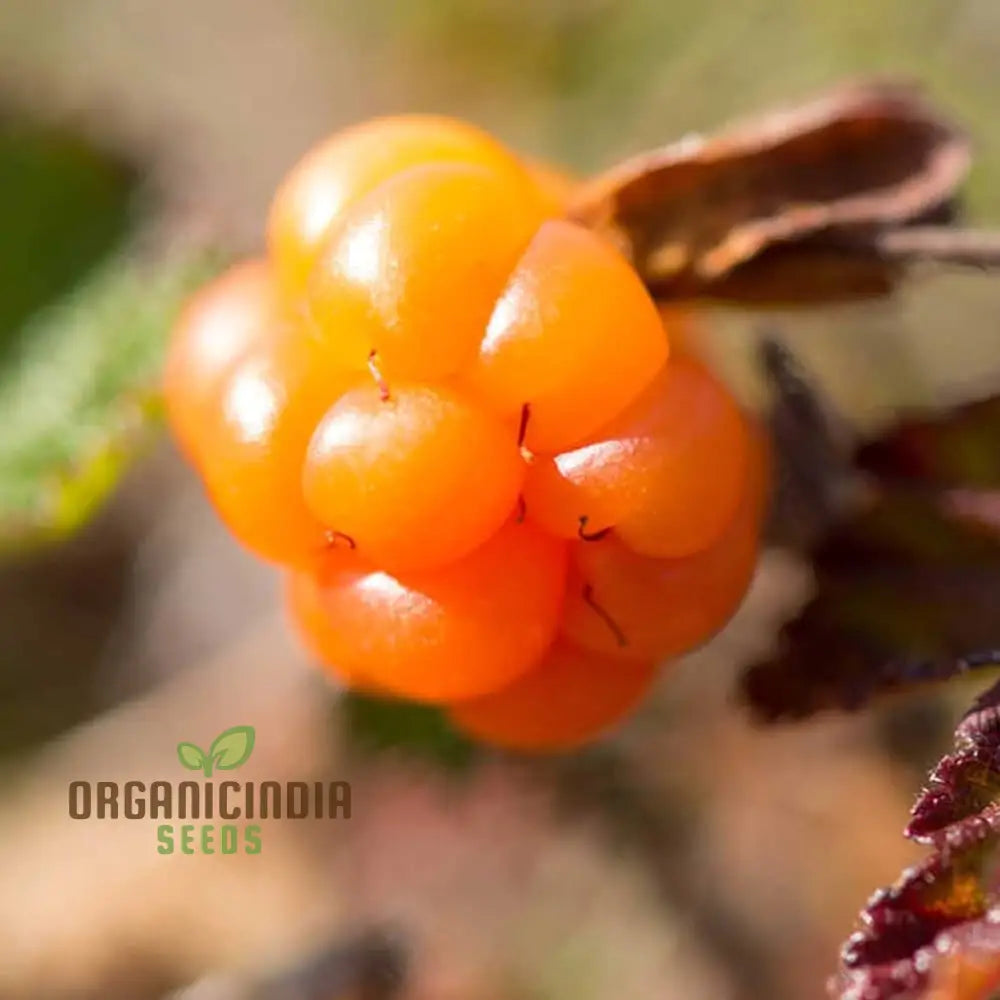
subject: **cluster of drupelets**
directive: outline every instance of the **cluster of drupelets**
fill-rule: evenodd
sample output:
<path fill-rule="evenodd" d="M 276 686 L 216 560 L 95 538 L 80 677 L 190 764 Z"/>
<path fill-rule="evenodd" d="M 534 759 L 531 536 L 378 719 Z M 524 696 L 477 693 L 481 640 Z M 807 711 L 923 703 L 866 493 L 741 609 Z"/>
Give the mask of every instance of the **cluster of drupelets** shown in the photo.
<path fill-rule="evenodd" d="M 602 238 L 562 217 L 571 183 L 519 159 L 474 127 L 441 118 L 409 116 L 374 121 L 336 135 L 309 153 L 279 186 L 268 222 L 268 258 L 240 263 L 195 296 L 175 329 L 167 368 L 166 397 L 173 430 L 233 535 L 260 556 L 287 568 L 290 613 L 307 645 L 342 682 L 361 689 L 444 705 L 458 727 L 488 742 L 527 749 L 568 747 L 588 740 L 622 718 L 653 684 L 656 665 L 699 644 L 726 622 L 743 598 L 756 558 L 766 481 L 763 441 L 721 383 L 697 360 L 667 346 L 669 329 L 630 263 Z"/>

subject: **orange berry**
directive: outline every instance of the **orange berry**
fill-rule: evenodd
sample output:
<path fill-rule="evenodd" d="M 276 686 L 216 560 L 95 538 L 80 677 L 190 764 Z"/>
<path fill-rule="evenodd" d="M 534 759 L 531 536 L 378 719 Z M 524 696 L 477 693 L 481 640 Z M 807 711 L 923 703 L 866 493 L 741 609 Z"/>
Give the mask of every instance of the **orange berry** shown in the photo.
<path fill-rule="evenodd" d="M 303 645 L 342 683 L 355 689 L 376 693 L 383 690 L 369 680 L 355 673 L 349 673 L 334 661 L 338 651 L 340 639 L 323 605 L 320 578 L 316 573 L 302 572 L 292 572 L 285 578 L 285 605 L 288 616 Z M 324 560 L 327 570 L 345 553 L 336 552 Z"/>
<path fill-rule="evenodd" d="M 531 451 L 552 452 L 577 444 L 621 412 L 651 382 L 668 356 L 667 342 L 656 307 L 633 269 L 617 251 L 592 233 L 567 221 L 549 221 L 542 225 L 518 263 L 491 316 L 477 359 L 467 375 L 472 388 L 503 417 L 514 418 L 525 403 L 531 408 L 524 442 Z"/>
<path fill-rule="evenodd" d="M 689 649 L 720 627 L 738 605 L 754 568 L 765 490 L 764 462 L 735 402 L 699 361 L 682 351 L 668 361 L 668 340 L 685 333 L 686 314 L 660 313 L 626 258 L 592 232 L 564 219 L 576 183 L 544 164 L 523 163 L 475 127 L 434 116 L 400 116 L 350 128 L 312 150 L 280 185 L 268 221 L 269 262 L 248 261 L 206 288 L 187 308 L 173 337 L 166 377 L 167 407 L 178 438 L 199 467 L 210 497 L 234 535 L 256 554 L 289 567 L 286 608 L 305 645 L 347 684 L 369 691 L 445 705 L 459 727 L 490 742 L 516 749 L 564 749 L 584 743 L 622 718 L 651 686 L 656 660 Z"/>
<path fill-rule="evenodd" d="M 593 542 L 577 542 L 572 549 L 573 563 L 562 625 L 563 633 L 582 647 L 612 656 L 642 660 L 674 657 L 696 647 L 725 625 L 740 604 L 751 581 L 758 557 L 760 532 L 767 499 L 769 467 L 759 432 L 753 439 L 753 449 L 737 512 L 720 537 L 706 550 L 680 559 L 653 559 L 636 554 L 613 535 Z"/>
<path fill-rule="evenodd" d="M 303 480 L 307 504 L 320 521 L 350 536 L 366 559 L 386 568 L 430 568 L 466 555 L 493 535 L 514 511 L 526 470 L 512 430 L 450 389 L 416 385 L 398 385 L 385 399 L 374 385 L 350 391 L 321 419 L 308 450 Z"/>
<path fill-rule="evenodd" d="M 506 176 L 481 167 L 446 163 L 411 168 L 380 185 L 350 211 L 319 257 L 308 287 L 306 304 L 318 332 L 337 363 L 363 369 L 374 351 L 386 379 L 435 379 L 449 376 L 474 358 L 491 313 L 509 275 L 544 216 L 541 207 Z"/>
<path fill-rule="evenodd" d="M 693 358 L 672 358 L 637 400 L 585 444 L 551 458 L 537 457 L 530 467 L 524 493 L 527 516 L 553 534 L 566 538 L 595 533 L 614 527 L 617 535 L 638 553 L 656 557 L 680 557 L 703 550 L 719 536 L 732 517 L 740 498 L 748 448 L 746 421 L 727 389 Z"/>
<path fill-rule="evenodd" d="M 432 115 L 406 115 L 376 119 L 345 129 L 310 150 L 285 178 L 272 203 L 268 224 L 268 245 L 283 288 L 292 296 L 302 293 L 322 246 L 349 208 L 385 181 L 408 168 L 427 163 L 456 162 L 485 167 L 531 198 L 533 193 L 530 180 L 517 158 L 484 132 L 466 123 Z"/>
<path fill-rule="evenodd" d="M 199 290 L 187 303 L 172 332 L 167 354 L 164 377 L 164 394 L 168 420 L 178 443 L 190 461 L 197 462 L 204 428 L 218 402 L 218 387 L 227 369 L 249 347 L 263 339 L 280 322 L 270 267 L 264 260 L 248 260 L 234 266 Z"/>
<path fill-rule="evenodd" d="M 414 572 L 395 575 L 338 561 L 322 575 L 320 599 L 327 619 L 322 658 L 345 676 L 365 678 L 391 692 L 422 701 L 446 702 L 494 691 L 537 663 L 554 638 L 565 589 L 566 546 L 525 525 L 509 524 L 469 556 L 434 572 Z"/>
<path fill-rule="evenodd" d="M 315 564 L 336 537 L 309 512 L 302 493 L 302 469 L 310 437 L 323 414 L 357 379 L 356 374 L 333 370 L 317 355 L 310 339 L 287 327 L 247 352 L 229 372 L 220 387 L 213 416 L 204 429 L 202 470 L 206 488 L 220 516 L 239 541 L 266 560 L 299 566 Z"/>
<path fill-rule="evenodd" d="M 638 662 L 616 659 L 576 648 L 565 641 L 557 641 L 540 664 L 496 692 L 450 705 L 447 712 L 455 725 L 470 735 L 489 743 L 514 750 L 545 751 L 567 750 L 592 740 L 619 722 L 633 710 L 652 685 L 656 666 L 651 662 Z"/>

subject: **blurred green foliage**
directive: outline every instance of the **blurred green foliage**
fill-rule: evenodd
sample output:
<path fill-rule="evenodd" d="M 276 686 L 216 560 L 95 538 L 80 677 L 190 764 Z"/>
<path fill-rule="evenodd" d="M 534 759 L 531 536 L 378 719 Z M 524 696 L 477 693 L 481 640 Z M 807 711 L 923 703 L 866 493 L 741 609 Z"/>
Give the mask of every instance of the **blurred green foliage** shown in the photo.
<path fill-rule="evenodd" d="M 64 129 L 38 126 L 21 118 L 9 117 L 0 120 L 0 259 L 0 360 L 14 348 L 29 316 L 66 291 L 122 240 L 130 229 L 138 175 L 132 167 Z"/>
<path fill-rule="evenodd" d="M 210 274 L 212 261 L 200 257 L 138 262 L 126 256 L 109 261 L 66 298 L 37 314 L 23 329 L 23 338 L 0 371 L 0 551 L 66 535 L 86 520 L 117 481 L 132 456 L 146 439 L 145 430 L 159 419 L 161 409 L 157 384 L 166 335 L 183 298 Z"/>
<path fill-rule="evenodd" d="M 0 386 L 0 552 L 68 534 L 94 511 L 119 477 L 159 409 L 155 387 L 167 330 L 185 294 L 208 273 L 208 261 L 184 257 L 138 261 L 134 244 L 140 218 L 135 210 L 139 176 L 134 168 L 67 130 L 10 119 L 0 122 Z"/>
<path fill-rule="evenodd" d="M 477 747 L 452 727 L 443 711 L 435 707 L 401 700 L 380 698 L 349 692 L 337 701 L 336 710 L 345 726 L 351 746 L 361 754 L 372 755 L 395 752 L 438 765 L 449 771 L 462 772 L 476 761 Z"/>

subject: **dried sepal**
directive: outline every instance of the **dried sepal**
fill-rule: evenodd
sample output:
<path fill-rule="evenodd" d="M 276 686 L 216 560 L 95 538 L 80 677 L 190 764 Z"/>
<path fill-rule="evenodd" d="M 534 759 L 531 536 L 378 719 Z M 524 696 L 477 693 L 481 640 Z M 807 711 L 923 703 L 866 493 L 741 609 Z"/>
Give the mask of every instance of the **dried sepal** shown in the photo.
<path fill-rule="evenodd" d="M 653 293 L 661 300 L 679 299 L 712 303 L 727 303 L 758 310 L 821 306 L 871 300 L 888 296 L 900 282 L 907 271 L 902 264 L 860 252 L 856 248 L 831 246 L 819 241 L 802 240 L 768 247 L 755 256 L 724 274 L 707 282 L 695 273 L 680 273 L 669 280 L 652 285 Z"/>
<path fill-rule="evenodd" d="M 873 253 L 857 255 L 853 241 L 867 233 L 948 216 L 970 165 L 970 145 L 962 132 L 928 104 L 912 86 L 886 81 L 864 81 L 842 87 L 805 104 L 760 116 L 713 136 L 691 137 L 625 161 L 582 185 L 571 203 L 569 216 L 612 239 L 633 262 L 648 285 L 664 298 L 704 295 L 741 298 L 753 294 L 778 301 L 813 296 L 811 301 L 884 293 L 897 279 L 896 268 Z M 817 277 L 818 293 L 785 277 L 768 281 L 784 267 Z M 757 260 L 757 273 L 741 284 L 739 270 Z M 806 266 L 798 251 L 814 259 Z M 765 254 L 774 251 L 778 259 L 768 262 Z"/>

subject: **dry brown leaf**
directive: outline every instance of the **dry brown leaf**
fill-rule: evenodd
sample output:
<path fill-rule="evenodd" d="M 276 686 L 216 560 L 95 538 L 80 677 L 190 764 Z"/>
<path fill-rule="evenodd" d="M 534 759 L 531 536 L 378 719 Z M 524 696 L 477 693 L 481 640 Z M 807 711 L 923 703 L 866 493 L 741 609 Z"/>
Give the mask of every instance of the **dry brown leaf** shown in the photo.
<path fill-rule="evenodd" d="M 883 294 L 893 286 L 897 270 L 871 253 L 862 261 L 849 244 L 865 234 L 947 216 L 971 163 L 970 145 L 962 132 L 922 98 L 915 87 L 896 82 L 865 81 L 843 86 L 808 103 L 755 118 L 714 136 L 688 138 L 623 162 L 582 185 L 571 206 L 569 216 L 610 238 L 628 255 L 650 287 L 665 298 L 705 295 L 724 298 L 811 301 Z M 817 278 L 816 289 L 800 286 L 801 274 Z M 803 255 L 782 253 L 792 247 Z"/>

